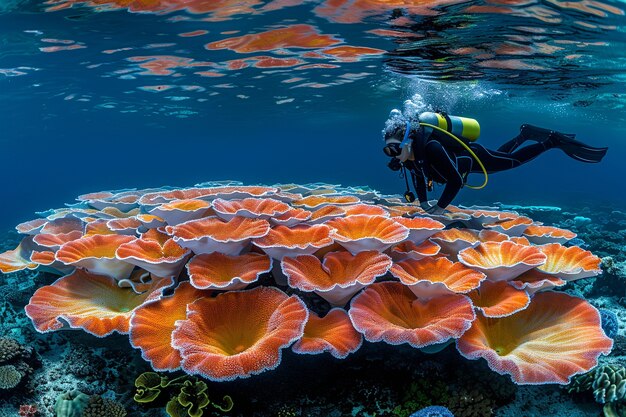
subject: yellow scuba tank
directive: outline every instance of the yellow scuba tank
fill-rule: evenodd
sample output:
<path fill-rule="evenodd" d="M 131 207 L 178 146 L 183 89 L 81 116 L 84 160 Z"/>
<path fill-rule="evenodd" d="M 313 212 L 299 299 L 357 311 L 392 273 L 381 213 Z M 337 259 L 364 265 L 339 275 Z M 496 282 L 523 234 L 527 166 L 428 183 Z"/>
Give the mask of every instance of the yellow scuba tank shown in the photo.
<path fill-rule="evenodd" d="M 420 122 L 436 126 L 454 135 L 465 139 L 471 142 L 476 141 L 480 135 L 480 126 L 478 121 L 470 118 L 455 116 L 451 116 L 444 113 L 432 112 L 424 112 L 419 115 Z"/>

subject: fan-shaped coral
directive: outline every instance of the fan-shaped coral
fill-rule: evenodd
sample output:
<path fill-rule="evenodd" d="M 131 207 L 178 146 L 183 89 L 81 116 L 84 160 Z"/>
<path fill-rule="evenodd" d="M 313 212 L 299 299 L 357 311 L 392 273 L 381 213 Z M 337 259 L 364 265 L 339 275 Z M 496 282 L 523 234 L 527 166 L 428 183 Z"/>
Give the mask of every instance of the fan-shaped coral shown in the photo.
<path fill-rule="evenodd" d="M 515 288 L 505 281 L 500 281 L 494 282 L 490 281 L 486 281 L 477 289 L 468 294 L 472 301 L 475 307 L 479 309 L 485 317 L 505 317 L 527 308 L 530 302 L 530 297 L 527 291 Z"/>
<path fill-rule="evenodd" d="M 526 217 L 519 216 L 511 219 L 499 220 L 492 223 L 482 225 L 487 229 L 492 230 L 512 236 L 519 236 L 533 223 L 532 220 Z"/>
<path fill-rule="evenodd" d="M 383 251 L 395 244 L 399 243 L 404 240 L 409 236 L 409 229 L 388 217 L 378 216 L 356 215 L 348 217 L 333 219 L 326 222 L 327 225 L 336 229 L 334 236 L 335 240 L 352 253 L 355 254 L 362 251 L 373 250 Z"/>
<path fill-rule="evenodd" d="M 134 309 L 145 302 L 158 298 L 162 288 L 170 284 L 172 280 L 166 279 L 157 279 L 143 286 L 142 293 L 138 294 L 129 288 L 120 288 L 114 279 L 106 276 L 93 274 L 78 269 L 70 275 L 60 278 L 51 285 L 39 288 L 34 294 L 25 308 L 26 314 L 32 321 L 38 331 L 47 332 L 62 329 L 66 324 L 72 328 L 81 328 L 90 333 L 100 337 L 106 336 L 116 331 L 120 333 L 128 333 L 130 317 Z"/>
<path fill-rule="evenodd" d="M 407 258 L 417 260 L 427 257 L 437 255 L 441 250 L 440 246 L 428 240 L 427 240 L 417 245 L 410 241 L 405 241 L 393 247 L 390 252 L 392 258 L 397 261 L 403 260 Z"/>
<path fill-rule="evenodd" d="M 30 259 L 32 251 L 31 247 L 33 246 L 32 238 L 26 236 L 22 241 L 17 248 L 0 254 L 0 272 L 5 273 L 9 273 L 27 269 L 35 269 L 38 265 Z"/>
<path fill-rule="evenodd" d="M 567 281 L 575 280 L 589 277 L 597 275 L 602 272 L 600 268 L 601 259 L 590 252 L 582 249 L 576 246 L 566 247 L 557 243 L 539 246 L 539 248 L 547 257 L 546 263 L 538 267 L 539 270 L 546 273 L 555 275 Z"/>
<path fill-rule="evenodd" d="M 430 240 L 440 246 L 442 252 L 452 256 L 456 256 L 461 251 L 466 248 L 478 245 L 481 242 L 476 233 L 467 229 L 448 229 L 436 233 L 430 237 Z"/>
<path fill-rule="evenodd" d="M 254 240 L 253 243 L 274 259 L 279 260 L 286 256 L 295 256 L 305 254 L 312 254 L 321 248 L 331 245 L 333 243 L 332 230 L 329 226 L 320 224 L 321 225 L 299 225 L 291 227 L 281 226 L 277 226 L 270 230 L 266 236 Z"/>
<path fill-rule="evenodd" d="M 308 314 L 303 302 L 295 296 L 288 296 L 278 289 L 266 287 L 258 287 L 252 290 L 228 292 L 221 294 L 214 298 L 202 298 L 189 305 L 186 320 L 178 321 L 172 336 L 172 346 L 181 351 L 183 371 L 193 374 L 199 374 L 208 379 L 216 381 L 222 381 L 248 377 L 277 367 L 281 360 L 281 350 L 303 336 Z"/>
<path fill-rule="evenodd" d="M 408 240 L 414 243 L 420 243 L 446 227 L 442 223 L 427 217 L 415 217 L 411 218 L 401 217 L 394 217 L 393 220 L 409 229 L 409 233 Z"/>
<path fill-rule="evenodd" d="M 535 294 L 528 308 L 510 316 L 502 318 L 489 318 L 479 315 L 473 325 L 457 342 L 458 349 L 462 355 L 469 359 L 485 358 L 491 369 L 499 373 L 511 375 L 514 382 L 522 384 L 568 383 L 571 376 L 588 371 L 596 365 L 600 355 L 609 353 L 613 343 L 604 333 L 601 328 L 599 312 L 584 300 L 561 293 L 544 292 Z"/>
<path fill-rule="evenodd" d="M 420 260 L 409 259 L 395 263 L 391 269 L 391 273 L 412 291 L 415 295 L 421 299 L 427 299 L 442 295 L 458 293 L 466 293 L 477 288 L 486 277 L 483 273 L 475 271 L 459 263 L 453 262 L 446 258 L 425 258 Z"/>
<path fill-rule="evenodd" d="M 196 255 L 188 264 L 187 268 L 191 283 L 194 287 L 203 289 L 235 290 L 244 288 L 251 283 L 257 280 L 261 274 L 269 272 L 272 266 L 271 259 L 265 255 L 253 253 L 231 256 L 217 252 L 209 254 Z"/>
<path fill-rule="evenodd" d="M 305 327 L 303 337 L 292 346 L 292 350 L 297 353 L 304 354 L 319 354 L 324 352 L 328 352 L 336 358 L 343 359 L 360 348 L 362 341 L 362 335 L 355 330 L 346 311 L 340 308 L 334 308 L 321 318 L 313 312 L 309 312 L 309 318 Z"/>
<path fill-rule="evenodd" d="M 68 233 L 50 234 L 38 234 L 33 236 L 33 242 L 38 245 L 53 250 L 57 250 L 64 244 L 71 241 L 81 238 L 83 235 L 82 231 L 75 230 Z"/>
<path fill-rule="evenodd" d="M 460 262 L 473 269 L 479 270 L 487 275 L 488 279 L 493 281 L 510 280 L 533 268 L 543 265 L 547 257 L 534 247 L 520 245 L 509 241 L 503 242 L 487 242 L 479 244 L 476 248 L 467 248 L 461 251 L 458 256 Z"/>
<path fill-rule="evenodd" d="M 261 199 L 251 198 L 240 200 L 231 200 L 217 199 L 213 201 L 213 208 L 217 215 L 225 220 L 229 221 L 236 216 L 252 218 L 267 219 L 283 214 L 289 211 L 291 207 L 285 203 L 271 198 Z"/>
<path fill-rule="evenodd" d="M 539 244 L 539 245 L 551 243 L 559 243 L 563 244 L 577 236 L 575 232 L 550 226 L 538 225 L 530 225 L 525 230 L 523 234 L 530 241 L 535 244 Z"/>
<path fill-rule="evenodd" d="M 313 213 L 307 210 L 302 209 L 298 208 L 293 208 L 283 213 L 271 218 L 270 221 L 272 224 L 285 226 L 287 227 L 291 227 L 302 222 L 309 220 L 312 216 Z"/>
<path fill-rule="evenodd" d="M 312 209 L 318 209 L 328 205 L 352 205 L 360 202 L 360 198 L 353 196 L 345 196 L 341 195 L 337 196 L 317 195 L 311 195 L 299 200 L 293 202 L 295 207 L 300 207 L 311 210 Z"/>
<path fill-rule="evenodd" d="M 192 199 L 184 199 L 182 200 L 175 200 L 171 202 L 162 204 L 150 211 L 150 215 L 157 216 L 164 220 L 168 225 L 172 226 L 192 220 L 198 219 L 205 216 L 210 207 L 210 203 L 202 200 Z"/>
<path fill-rule="evenodd" d="M 134 310 L 130 322 L 130 341 L 132 346 L 141 350 L 143 358 L 151 363 L 154 370 L 175 370 L 179 368 L 181 360 L 180 353 L 171 346 L 171 335 L 175 327 L 176 320 L 186 320 L 187 305 L 205 296 L 210 296 L 210 292 L 198 290 L 187 282 L 182 282 L 172 296 L 161 298 L 144 304 Z"/>
<path fill-rule="evenodd" d="M 183 247 L 191 249 L 195 254 L 206 254 L 214 252 L 219 252 L 230 255 L 237 255 L 245 248 L 252 239 L 262 237 L 268 234 L 271 226 L 266 220 L 241 217 L 235 217 L 231 220 L 226 222 L 216 217 L 210 217 L 191 221 L 175 226 L 168 226 L 165 231 L 174 237 L 172 238 Z"/>
<path fill-rule="evenodd" d="M 469 328 L 475 316 L 471 302 L 466 296 L 455 294 L 439 296 L 425 301 L 418 298 L 406 287 L 400 283 L 390 282 L 372 284 L 352 301 L 349 313 L 352 322 L 357 330 L 364 334 L 365 339 L 372 342 L 383 341 L 395 345 L 405 343 L 420 348 L 445 342 L 452 338 L 458 338 Z"/>
<path fill-rule="evenodd" d="M 76 240 L 71 241 L 63 245 L 56 254 L 56 259 L 65 264 L 83 268 L 92 273 L 105 275 L 119 280 L 128 278 L 134 267 L 134 265 L 116 258 L 116 251 L 121 245 L 135 240 L 135 237 L 129 236 L 110 234 L 112 235 L 100 235 L 86 236 Z"/>
<path fill-rule="evenodd" d="M 538 291 L 547 290 L 564 285 L 568 282 L 554 275 L 543 273 L 536 269 L 532 269 L 509 281 L 509 284 L 515 288 L 520 289 L 524 289 L 531 295 Z"/>
<path fill-rule="evenodd" d="M 167 235 L 158 231 L 158 229 L 152 229 L 142 235 L 141 238 L 123 244 L 119 246 L 116 252 L 116 258 L 137 266 L 157 276 L 162 277 L 178 276 L 183 265 L 191 251 L 183 248 Z"/>
<path fill-rule="evenodd" d="M 374 282 L 377 277 L 385 274 L 391 266 L 392 262 L 388 256 L 374 251 L 359 252 L 356 256 L 344 251 L 328 253 L 324 258 L 323 264 L 317 257 L 310 255 L 304 255 L 293 258 L 284 258 L 282 262 L 282 271 L 287 277 L 290 286 L 309 292 L 313 291 L 335 306 L 344 306 L 354 294 L 364 287 Z"/>

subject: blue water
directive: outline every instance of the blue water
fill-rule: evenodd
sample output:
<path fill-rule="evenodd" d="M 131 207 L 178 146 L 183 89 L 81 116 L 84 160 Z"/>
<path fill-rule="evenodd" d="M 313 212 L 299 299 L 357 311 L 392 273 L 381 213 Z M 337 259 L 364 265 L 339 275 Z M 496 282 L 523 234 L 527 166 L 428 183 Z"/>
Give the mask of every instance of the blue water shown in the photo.
<path fill-rule="evenodd" d="M 429 105 L 478 119 L 482 127 L 481 143 L 494 148 L 516 134 L 522 122 L 572 132 L 591 144 L 611 147 L 603 163 L 589 166 L 572 160 L 555 149 L 519 169 L 490 176 L 489 187 L 480 191 L 464 190 L 455 203 L 498 201 L 531 204 L 622 204 L 625 148 L 624 30 L 626 26 L 623 2 L 567 2 L 530 1 L 508 6 L 516 13 L 504 15 L 498 5 L 481 2 L 421 2 L 431 8 L 405 9 L 401 18 L 413 23 L 391 21 L 391 7 L 364 13 L 351 10 L 325 14 L 323 1 L 261 2 L 222 2 L 222 13 L 190 13 L 173 2 L 135 2 L 130 9 L 76 2 L 73 7 L 51 12 L 52 4 L 4 1 L 0 9 L 0 126 L 0 174 L 5 183 L 0 227 L 7 228 L 33 217 L 33 213 L 71 201 L 77 195 L 98 190 L 169 185 L 188 185 L 207 180 L 234 179 L 249 183 L 322 181 L 347 185 L 368 185 L 387 193 L 403 193 L 403 180 L 387 168 L 380 133 L 390 110 L 418 92 Z M 248 53 L 205 49 L 207 43 L 296 24 L 305 24 L 342 44 L 379 49 L 380 53 L 351 62 L 332 57 L 306 59 L 303 54 L 315 50 L 290 47 Z M 331 64 L 337 68 L 300 69 L 294 67 L 225 69 L 226 61 L 254 56 L 298 58 L 310 64 Z M 172 56 L 188 60 L 165 75 L 150 75 L 133 57 Z M 368 34 L 373 29 L 395 30 L 420 37 L 408 39 Z M 143 86 L 172 85 L 167 91 L 149 92 Z M 198 29 L 209 33 L 193 37 L 178 36 Z M 158 12 L 142 11 L 146 4 L 162 5 Z M 476 6 L 496 8 L 485 14 L 471 11 Z M 200 71 L 217 71 L 222 77 L 202 77 Z M 51 52 L 46 48 L 59 46 L 72 48 Z M 286 7 L 268 11 L 267 4 Z M 469 182 L 481 183 L 479 174 Z"/>

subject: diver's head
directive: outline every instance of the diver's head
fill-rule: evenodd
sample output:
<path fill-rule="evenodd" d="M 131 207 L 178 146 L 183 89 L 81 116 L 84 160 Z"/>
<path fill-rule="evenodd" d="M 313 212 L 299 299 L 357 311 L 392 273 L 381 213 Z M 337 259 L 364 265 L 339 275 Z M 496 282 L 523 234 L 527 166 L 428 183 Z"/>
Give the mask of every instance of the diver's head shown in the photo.
<path fill-rule="evenodd" d="M 406 124 L 395 126 L 391 129 L 384 131 L 385 146 L 383 150 L 386 155 L 390 157 L 396 157 L 400 155 L 402 151 L 401 147 L 404 137 L 406 130 Z"/>
<path fill-rule="evenodd" d="M 401 110 L 393 109 L 390 113 L 382 132 L 385 143 L 383 150 L 386 155 L 393 158 L 397 158 L 402 152 L 402 145 L 407 127 L 407 121 Z"/>

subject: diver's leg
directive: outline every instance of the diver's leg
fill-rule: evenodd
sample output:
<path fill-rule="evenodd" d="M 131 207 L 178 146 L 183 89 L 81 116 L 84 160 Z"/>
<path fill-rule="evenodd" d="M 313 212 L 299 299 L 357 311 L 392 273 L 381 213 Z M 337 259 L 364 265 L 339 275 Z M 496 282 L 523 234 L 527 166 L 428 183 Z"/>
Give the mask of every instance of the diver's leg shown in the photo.
<path fill-rule="evenodd" d="M 484 165 L 488 173 L 503 171 L 517 167 L 535 158 L 555 145 L 552 142 L 548 141 L 528 145 L 511 153 L 502 152 L 498 150 L 496 151 L 487 149 L 480 145 L 472 143 L 471 148 Z M 483 171 L 478 164 L 474 163 L 471 168 L 471 172 L 478 173 Z"/>
<path fill-rule="evenodd" d="M 549 138 L 551 134 L 556 133 L 555 131 L 526 124 L 525 124 L 520 127 L 520 133 L 514 138 L 500 146 L 497 150 L 498 152 L 511 153 L 513 152 L 526 141 L 531 140 L 539 142 L 543 142 Z M 561 134 L 572 139 L 576 136 L 573 134 Z"/>

